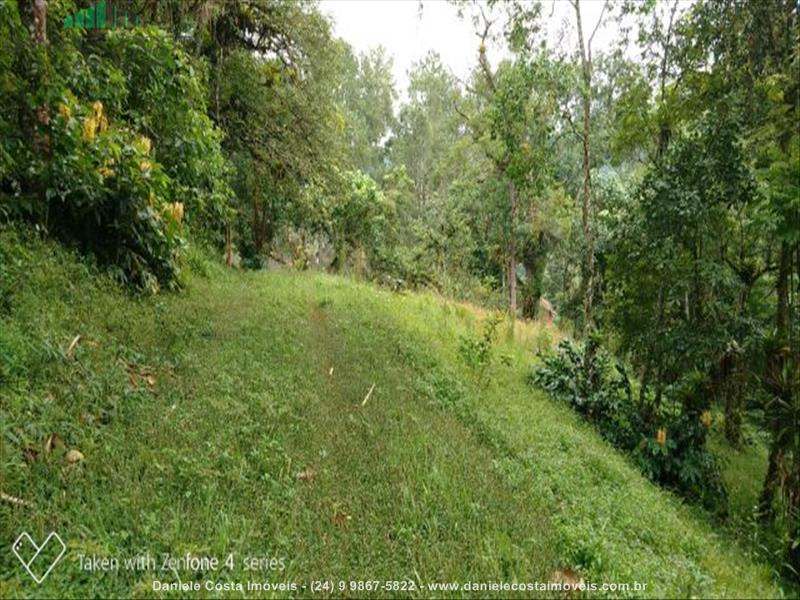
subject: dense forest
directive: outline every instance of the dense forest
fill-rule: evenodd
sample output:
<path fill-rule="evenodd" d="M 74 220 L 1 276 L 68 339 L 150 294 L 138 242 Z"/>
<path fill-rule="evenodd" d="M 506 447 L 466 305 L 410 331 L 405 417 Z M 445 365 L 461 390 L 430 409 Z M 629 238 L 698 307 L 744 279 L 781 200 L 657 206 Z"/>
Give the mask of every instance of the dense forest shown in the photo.
<path fill-rule="evenodd" d="M 555 36 L 551 2 L 453 1 L 449 7 L 474 29 L 473 70 L 464 81 L 432 51 L 408 72 L 408 90 L 396 89 L 391 56 L 381 47 L 360 54 L 338 36 L 319 3 L 272 0 L 134 0 L 124 4 L 136 23 L 98 28 L 97 20 L 113 3 L 66 0 L 0 0 L 0 226 L 55 241 L 79 253 L 137 298 L 180 295 L 200 251 L 232 270 L 322 270 L 366 281 L 401 295 L 425 290 L 493 312 L 479 337 L 460 340 L 459 355 L 482 373 L 494 368 L 488 357 L 502 318 L 514 328 L 536 319 L 555 323 L 563 335 L 556 348 L 539 347 L 525 384 L 570 407 L 648 478 L 698 509 L 710 523 L 733 528 L 784 581 L 800 580 L 800 71 L 800 11 L 795 0 L 606 1 L 597 21 L 587 22 L 586 0 L 567 0 L 568 29 Z M 757 504 L 746 517 L 732 515 L 722 460 L 709 441 L 715 427 L 734 452 L 762 442 L 767 448 Z M 13 360 L 0 357 L 0 385 L 13 379 Z M 599 28 L 615 32 L 612 41 L 596 48 Z M 0 316 L 14 304 L 0 294 Z M 0 282 L 6 268 L 0 252 Z"/>

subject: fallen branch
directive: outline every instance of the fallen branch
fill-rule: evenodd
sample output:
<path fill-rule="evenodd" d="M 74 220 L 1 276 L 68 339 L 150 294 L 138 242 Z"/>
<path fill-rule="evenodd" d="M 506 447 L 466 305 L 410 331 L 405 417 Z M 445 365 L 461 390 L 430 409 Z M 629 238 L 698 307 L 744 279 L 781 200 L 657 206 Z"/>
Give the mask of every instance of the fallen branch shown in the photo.
<path fill-rule="evenodd" d="M 72 352 L 77 345 L 81 338 L 81 336 L 77 334 L 70 344 L 66 352 L 67 356 L 70 356 Z"/>
<path fill-rule="evenodd" d="M 0 500 L 17 506 L 27 507 L 29 508 L 33 506 L 32 502 L 7 494 L 4 492 L 0 491 Z"/>
<path fill-rule="evenodd" d="M 376 386 L 377 385 L 373 383 L 367 394 L 362 402 L 361 407 L 365 406 L 373 391 Z"/>

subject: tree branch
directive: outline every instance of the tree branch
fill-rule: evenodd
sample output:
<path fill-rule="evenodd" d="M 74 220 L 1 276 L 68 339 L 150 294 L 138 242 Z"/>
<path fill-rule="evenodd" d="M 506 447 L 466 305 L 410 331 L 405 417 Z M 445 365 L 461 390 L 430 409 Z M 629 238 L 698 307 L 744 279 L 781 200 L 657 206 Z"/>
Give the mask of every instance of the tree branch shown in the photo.
<path fill-rule="evenodd" d="M 496 88 L 493 75 L 486 54 L 486 43 L 493 21 L 489 21 L 484 12 L 483 7 L 479 5 L 480 10 L 484 25 L 484 29 L 482 34 L 477 34 L 481 41 L 481 44 L 479 52 L 479 62 L 480 66 L 488 85 L 492 92 L 496 92 Z"/>
<path fill-rule="evenodd" d="M 564 117 L 572 132 L 578 139 L 583 140 L 583 134 L 579 131 L 575 125 L 568 108 L 565 108 L 562 113 L 563 118 Z"/>
<path fill-rule="evenodd" d="M 596 24 L 587 42 L 587 52 L 591 62 L 591 47 L 593 39 L 599 28 L 602 23 L 604 14 L 609 5 L 608 0 L 606 0 L 603 5 L 600 15 Z"/>

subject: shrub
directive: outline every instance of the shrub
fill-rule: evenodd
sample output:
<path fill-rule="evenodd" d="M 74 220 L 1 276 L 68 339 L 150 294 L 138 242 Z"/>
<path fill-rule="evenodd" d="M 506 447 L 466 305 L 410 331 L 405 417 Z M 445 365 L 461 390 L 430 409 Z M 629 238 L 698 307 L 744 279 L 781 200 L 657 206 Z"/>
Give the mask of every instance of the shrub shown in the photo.
<path fill-rule="evenodd" d="M 179 269 L 178 252 L 183 243 L 181 235 L 183 204 L 176 200 L 173 182 L 154 159 L 151 140 L 133 132 L 123 124 L 110 123 L 101 102 L 97 101 L 88 106 L 80 103 L 68 93 L 59 105 L 57 114 L 51 120 L 52 156 L 46 167 L 48 210 L 46 217 L 52 231 L 63 238 L 77 242 L 83 250 L 91 252 L 103 262 L 117 266 L 126 282 L 138 288 L 155 291 L 162 285 L 173 286 L 177 280 Z"/>
<path fill-rule="evenodd" d="M 220 243 L 223 222 L 229 211 L 228 164 L 220 150 L 220 134 L 207 116 L 205 71 L 165 33 L 153 28 L 111 31 L 95 36 L 56 27 L 51 30 L 47 47 L 36 47 L 22 24 L 21 9 L 14 3 L 0 5 L 0 34 L 9 41 L 0 45 L 0 217 L 29 220 L 108 266 L 129 286 L 150 291 L 179 285 L 180 253 L 189 227 Z M 57 22 L 68 6 L 55 3 L 50 15 Z"/>
<path fill-rule="evenodd" d="M 702 504 L 707 508 L 723 513 L 726 495 L 718 462 L 705 446 L 710 424 L 704 378 L 698 375 L 688 378 L 681 387 L 674 388 L 675 397 L 654 408 L 650 403 L 643 405 L 634 400 L 629 379 L 623 365 L 595 344 L 594 350 L 588 353 L 589 363 L 585 363 L 585 349 L 567 340 L 561 340 L 556 353 L 539 355 L 543 363 L 532 370 L 531 382 L 563 400 L 588 421 L 595 425 L 603 437 L 616 447 L 628 453 L 643 473 L 654 481 Z"/>
<path fill-rule="evenodd" d="M 104 62 L 113 64 L 124 77 L 126 92 L 120 115 L 154 141 L 154 155 L 174 184 L 176 197 L 185 203 L 187 220 L 195 232 L 203 232 L 221 244 L 222 224 L 227 216 L 232 193 L 228 180 L 232 169 L 221 150 L 222 132 L 216 128 L 207 113 L 207 75 L 203 63 L 193 60 L 166 32 L 153 28 L 140 27 L 130 30 L 109 31 L 101 50 L 104 54 Z"/>
<path fill-rule="evenodd" d="M 543 364 L 532 373 L 532 382 L 558 397 L 565 399 L 578 413 L 599 426 L 603 435 L 616 445 L 629 445 L 634 439 L 635 426 L 631 421 L 635 419 L 627 375 L 619 362 L 612 367 L 610 355 L 598 349 L 591 354 L 591 364 L 584 365 L 583 350 L 566 339 L 559 343 L 557 354 L 540 353 Z"/>
<path fill-rule="evenodd" d="M 476 375 L 479 382 L 485 382 L 487 370 L 491 366 L 493 358 L 493 348 L 497 335 L 497 328 L 503 320 L 503 315 L 499 313 L 493 313 L 484 321 L 482 334 L 478 337 L 470 334 L 461 336 L 458 350 L 460 356 L 465 363 Z"/>

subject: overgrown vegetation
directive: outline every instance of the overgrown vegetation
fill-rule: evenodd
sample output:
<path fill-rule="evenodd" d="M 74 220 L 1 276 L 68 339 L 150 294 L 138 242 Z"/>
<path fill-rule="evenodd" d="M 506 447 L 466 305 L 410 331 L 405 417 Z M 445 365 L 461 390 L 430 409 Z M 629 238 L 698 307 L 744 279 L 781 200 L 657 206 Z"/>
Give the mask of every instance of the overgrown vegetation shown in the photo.
<path fill-rule="evenodd" d="M 220 135 L 207 115 L 206 90 L 202 74 L 203 67 L 162 31 L 153 28 L 111 31 L 99 37 L 59 27 L 61 19 L 76 7 L 68 1 L 49 5 L 50 27 L 31 37 L 27 30 L 29 6 L 6 1 L 0 7 L 0 29 L 4 41 L 2 103 L 3 156 L 2 181 L 4 215 L 34 221 L 53 234 L 119 270 L 121 277 L 134 287 L 152 290 L 179 284 L 180 252 L 185 240 L 184 226 L 196 228 L 198 236 L 214 231 L 231 198 L 225 175 L 226 163 L 219 146 Z"/>
<path fill-rule="evenodd" d="M 603 437 L 631 456 L 633 461 L 650 479 L 701 503 L 708 508 L 722 514 L 726 512 L 727 496 L 722 480 L 719 462 L 707 447 L 706 442 L 713 419 L 710 400 L 706 395 L 707 384 L 701 377 L 675 393 L 676 401 L 659 405 L 638 402 L 634 399 L 631 383 L 623 365 L 598 348 L 589 352 L 564 339 L 559 345 L 557 353 L 543 356 L 541 365 L 535 368 L 531 377 L 533 383 L 566 400 L 573 409 L 596 426 Z M 588 365 L 583 361 L 586 354 L 592 357 Z"/>
<path fill-rule="evenodd" d="M 7 597 L 122 596 L 157 597 L 152 580 L 175 581 L 173 573 L 121 571 L 105 576 L 79 570 L 78 555 L 119 556 L 154 553 L 285 557 L 285 569 L 259 573 L 258 581 L 306 583 L 323 579 L 401 578 L 420 583 L 502 580 L 515 572 L 545 582 L 555 569 L 573 569 L 588 581 L 640 581 L 656 595 L 773 597 L 782 594 L 768 567 L 757 562 L 699 513 L 654 487 L 591 430 L 525 382 L 528 350 L 519 340 L 537 337 L 540 325 L 516 324 L 517 339 L 497 338 L 493 350 L 514 360 L 494 367 L 490 386 L 474 380 L 459 354 L 457 339 L 480 330 L 472 308 L 429 295 L 398 295 L 320 273 L 232 273 L 202 256 L 192 259 L 207 268 L 207 277 L 188 277 L 185 293 L 131 299 L 113 279 L 32 232 L 20 233 L 0 230 L 0 295 L 5 301 L 0 320 L 0 422 L 3 491 L 34 503 L 28 508 L 0 502 L 0 528 L 8 537 L 25 528 L 37 539 L 52 530 L 62 535 L 70 551 L 42 585 L 34 587 L 11 553 L 0 553 L 0 595 Z M 237 559 L 235 569 L 218 571 L 213 579 L 232 583 L 253 577 Z M 182 581 L 207 579 L 209 574 L 180 572 Z M 80 451 L 84 459 L 69 465 L 65 458 L 70 449 Z M 350 596 L 375 597 L 365 590 Z"/>
<path fill-rule="evenodd" d="M 503 316 L 498 313 L 488 316 L 483 325 L 483 330 L 479 337 L 472 334 L 462 336 L 459 341 L 459 353 L 462 360 L 474 373 L 479 382 L 485 382 L 493 365 L 496 360 L 494 346 L 497 336 L 497 328 L 503 321 Z"/>

